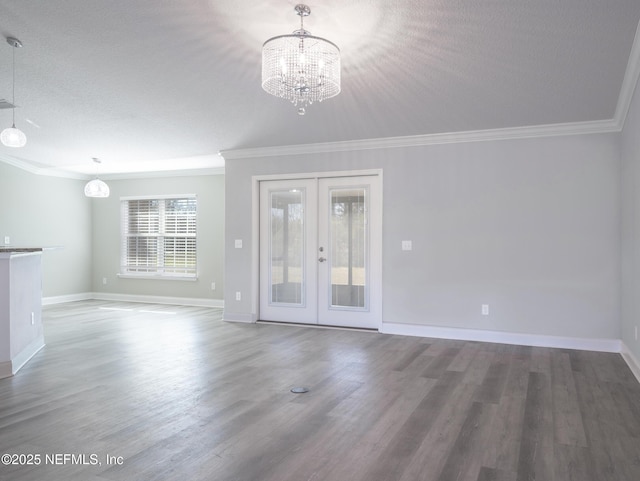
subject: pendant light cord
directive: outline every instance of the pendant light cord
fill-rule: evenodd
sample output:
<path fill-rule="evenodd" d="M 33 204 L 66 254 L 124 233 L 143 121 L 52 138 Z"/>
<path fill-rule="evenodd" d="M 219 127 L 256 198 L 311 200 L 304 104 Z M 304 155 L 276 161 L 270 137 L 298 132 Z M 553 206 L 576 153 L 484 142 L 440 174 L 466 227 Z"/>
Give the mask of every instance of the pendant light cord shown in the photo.
<path fill-rule="evenodd" d="M 11 37 L 6 37 L 7 43 L 13 48 L 12 57 L 12 98 L 11 102 L 12 118 L 12 126 L 3 130 L 0 134 L 0 140 L 3 145 L 14 148 L 24 147 L 26 143 L 26 135 L 19 129 L 15 125 L 15 112 L 16 108 L 15 99 L 16 70 L 15 49 L 22 47 L 22 43 L 17 38 Z"/>
<path fill-rule="evenodd" d="M 18 48 L 14 46 L 13 51 L 13 79 L 12 94 L 13 98 L 12 101 L 13 105 L 12 114 L 13 122 L 12 122 L 14 129 L 15 127 L 15 49 Z"/>

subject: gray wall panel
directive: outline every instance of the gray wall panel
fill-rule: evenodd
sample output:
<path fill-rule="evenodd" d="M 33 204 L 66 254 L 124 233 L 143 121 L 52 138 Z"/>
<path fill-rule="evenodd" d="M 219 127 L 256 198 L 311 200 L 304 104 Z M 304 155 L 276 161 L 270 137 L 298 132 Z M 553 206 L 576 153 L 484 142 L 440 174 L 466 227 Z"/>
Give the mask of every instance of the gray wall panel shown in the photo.
<path fill-rule="evenodd" d="M 43 280 L 43 297 L 52 297 L 91 292 L 91 200 L 85 197 L 83 191 L 85 181 L 59 178 L 33 174 L 0 161 L 0 242 L 4 242 L 4 236 L 10 236 L 11 244 L 15 246 L 59 246 L 59 249 L 45 251 L 42 256 Z"/>
<path fill-rule="evenodd" d="M 224 291 L 223 278 L 224 241 L 223 236 L 224 220 L 224 175 L 201 175 L 118 180 L 108 180 L 112 195 L 106 199 L 95 199 L 93 206 L 93 292 L 146 296 L 161 296 L 203 299 L 222 299 Z M 119 278 L 120 258 L 120 198 L 124 196 L 159 196 L 173 194 L 196 194 L 198 201 L 198 281 L 162 280 Z M 216 282 L 216 291 L 211 290 L 211 282 Z M 107 278 L 107 285 L 103 284 L 103 278 Z"/>
<path fill-rule="evenodd" d="M 454 144 L 312 155 L 228 160 L 226 167 L 226 243 L 233 246 L 233 239 L 243 238 L 245 248 L 227 252 L 226 265 L 227 295 L 224 302 L 228 313 L 250 315 L 251 269 L 251 175 L 383 168 L 383 321 L 391 322 L 589 338 L 619 338 L 620 324 L 619 138 L 614 134 Z M 413 240 L 413 252 L 400 250 L 401 240 Z M 481 304 L 490 304 L 490 316 L 481 316 Z M 233 299 L 234 291 L 243 291 L 243 301 Z"/>
<path fill-rule="evenodd" d="M 640 94 L 637 88 L 633 98 L 622 135 L 622 167 L 621 171 L 622 193 L 622 286 L 621 307 L 622 311 L 621 334 L 622 340 L 634 355 L 636 359 L 640 359 L 640 341 L 636 339 L 636 329 L 640 330 L 640 190 Z"/>

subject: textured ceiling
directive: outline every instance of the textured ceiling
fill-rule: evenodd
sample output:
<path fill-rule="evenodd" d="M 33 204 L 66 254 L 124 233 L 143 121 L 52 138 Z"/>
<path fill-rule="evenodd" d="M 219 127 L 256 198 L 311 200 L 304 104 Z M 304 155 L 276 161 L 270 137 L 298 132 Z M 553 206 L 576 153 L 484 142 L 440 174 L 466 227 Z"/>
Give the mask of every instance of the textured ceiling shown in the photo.
<path fill-rule="evenodd" d="M 305 20 L 305 28 L 336 43 L 342 50 L 342 91 L 339 96 L 307 109 L 307 116 L 299 117 L 291 104 L 262 92 L 260 81 L 262 43 L 270 37 L 291 32 L 300 25 L 293 9 L 296 1 L 178 0 L 20 0 L 0 0 L 0 34 L 19 38 L 25 47 L 16 51 L 16 124 L 28 135 L 27 147 L 15 150 L 0 145 L 0 160 L 13 161 L 38 168 L 69 172 L 93 173 L 92 157 L 102 158 L 101 173 L 214 167 L 222 164 L 218 151 L 462 132 L 606 120 L 615 116 L 640 16 L 639 0 L 369 0 L 309 2 L 313 14 Z M 11 47 L 3 41 L 0 45 L 0 97 L 11 101 Z M 11 110 L 0 110 L 0 128 L 11 124 Z"/>

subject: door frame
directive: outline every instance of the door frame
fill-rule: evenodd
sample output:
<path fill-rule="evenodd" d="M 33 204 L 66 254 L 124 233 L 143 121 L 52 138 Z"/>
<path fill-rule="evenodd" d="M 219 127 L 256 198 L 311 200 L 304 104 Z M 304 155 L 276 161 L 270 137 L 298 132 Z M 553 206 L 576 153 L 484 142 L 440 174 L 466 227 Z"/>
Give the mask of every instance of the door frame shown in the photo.
<path fill-rule="evenodd" d="M 378 330 L 382 329 L 382 291 L 383 279 L 382 260 L 384 249 L 382 241 L 383 223 L 383 169 L 368 169 L 364 170 L 354 170 L 282 174 L 252 175 L 252 199 L 251 260 L 251 322 L 256 322 L 260 317 L 260 205 L 260 182 L 265 181 L 286 180 L 315 179 L 339 177 L 377 176 L 379 180 L 379 192 L 380 204 L 379 215 L 380 256 L 376 259 L 371 259 L 372 263 L 377 263 L 376 269 L 380 277 L 377 283 L 372 283 L 370 293 L 372 302 L 376 302 L 379 315 Z"/>

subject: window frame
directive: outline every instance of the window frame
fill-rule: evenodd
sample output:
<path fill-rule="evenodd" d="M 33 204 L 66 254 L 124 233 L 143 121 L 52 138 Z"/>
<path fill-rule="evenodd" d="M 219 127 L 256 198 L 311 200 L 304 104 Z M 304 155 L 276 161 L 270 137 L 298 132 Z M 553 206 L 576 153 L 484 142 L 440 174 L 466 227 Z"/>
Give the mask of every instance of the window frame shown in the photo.
<path fill-rule="evenodd" d="M 118 277 L 123 278 L 196 281 L 198 277 L 198 236 L 199 228 L 197 194 L 172 194 L 170 195 L 156 195 L 124 196 L 120 197 L 120 268 Z M 195 238 L 195 246 L 193 250 L 195 257 L 195 265 L 192 272 L 184 272 L 184 269 L 176 269 L 181 272 L 167 270 L 167 265 L 157 265 L 154 271 L 153 266 L 149 266 L 147 271 L 130 270 L 128 251 L 128 245 L 127 240 L 131 237 L 156 237 L 161 245 L 158 249 L 158 255 L 164 259 L 165 249 L 164 238 Z M 158 226 L 158 232 L 156 236 L 150 235 L 133 235 L 128 232 L 129 206 L 129 201 L 141 201 L 139 200 L 157 201 L 162 204 L 159 209 Z M 168 234 L 165 230 L 167 216 L 166 207 L 166 201 L 180 199 L 195 201 L 195 233 L 189 233 L 182 235 Z"/>

